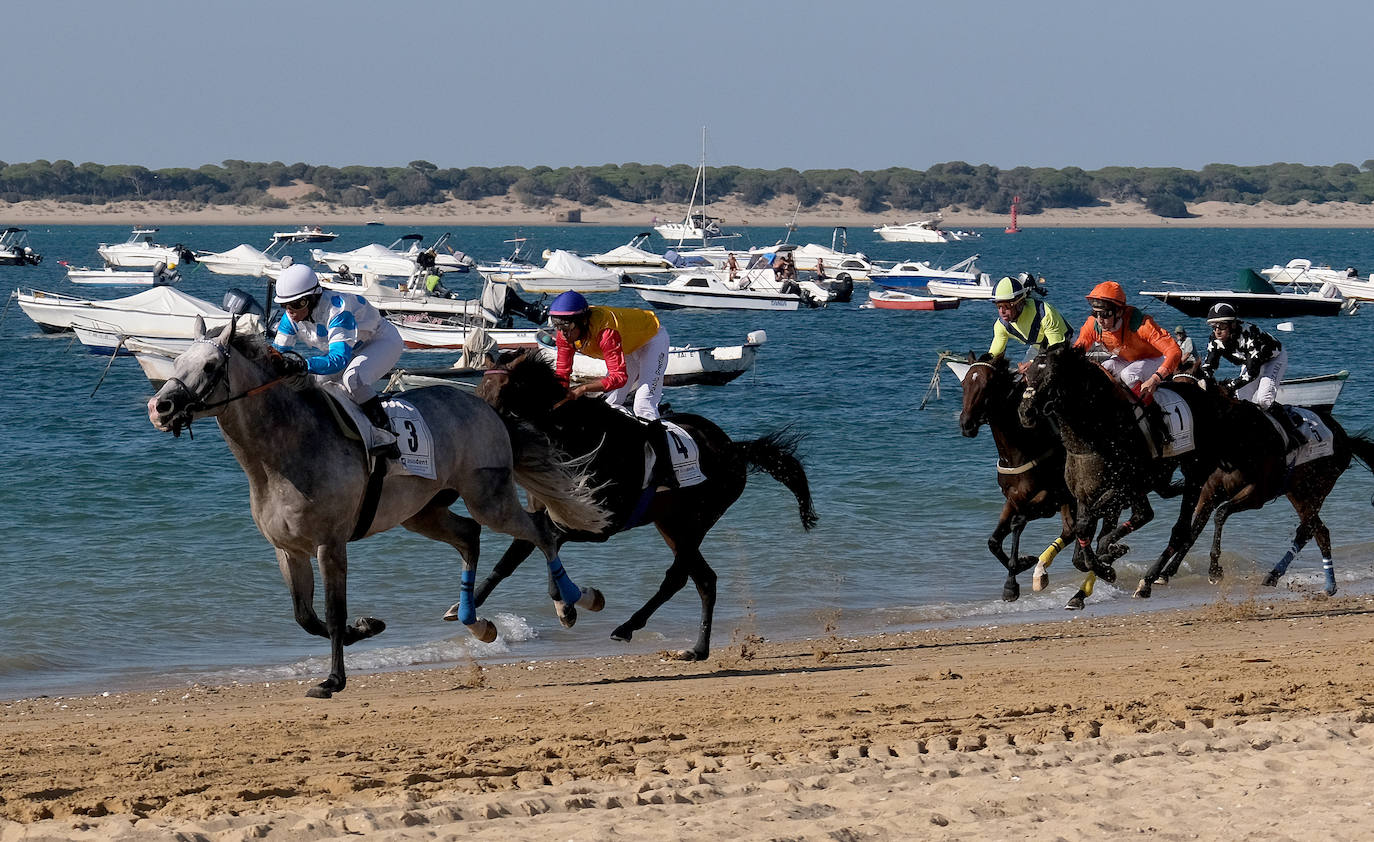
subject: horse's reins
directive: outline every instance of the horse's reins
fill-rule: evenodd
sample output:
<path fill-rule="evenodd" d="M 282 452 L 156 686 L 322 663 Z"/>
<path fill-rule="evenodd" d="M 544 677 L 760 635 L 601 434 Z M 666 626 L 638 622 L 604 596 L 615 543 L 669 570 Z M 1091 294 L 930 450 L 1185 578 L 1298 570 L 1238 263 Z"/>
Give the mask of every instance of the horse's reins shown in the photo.
<path fill-rule="evenodd" d="M 1051 449 L 1029 461 L 1018 466 L 1011 467 L 1003 466 L 999 457 L 996 467 L 997 473 L 1004 475 L 1018 475 L 1030 471 L 1046 459 L 1054 455 L 1055 450 Z M 994 364 L 990 362 L 980 360 L 969 364 L 969 368 L 982 367 L 996 370 Z M 1027 384 L 1025 391 L 1033 394 L 1034 390 Z"/>
<path fill-rule="evenodd" d="M 281 383 L 285 378 L 280 376 L 238 394 L 232 394 L 223 400 L 211 402 L 208 398 L 227 378 L 230 349 L 212 340 L 202 339 L 196 341 L 212 345 L 216 350 L 222 364 L 215 376 L 209 382 L 202 393 L 192 389 L 182 380 L 174 376 L 169 378 L 167 382 L 176 384 L 179 389 L 190 395 L 192 400 L 178 412 L 173 422 L 173 435 L 178 438 L 183 427 L 191 434 L 191 421 L 189 417 L 192 413 L 216 409 L 237 401 L 263 393 Z M 183 417 L 187 418 L 184 424 L 179 420 Z"/>

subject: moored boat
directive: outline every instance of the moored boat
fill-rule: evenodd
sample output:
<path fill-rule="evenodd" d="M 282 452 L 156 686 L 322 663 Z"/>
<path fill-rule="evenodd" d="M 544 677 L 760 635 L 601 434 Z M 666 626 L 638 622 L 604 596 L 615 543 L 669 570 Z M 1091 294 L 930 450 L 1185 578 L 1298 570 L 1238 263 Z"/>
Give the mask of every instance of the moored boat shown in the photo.
<path fill-rule="evenodd" d="M 961 299 L 954 296 L 924 296 L 901 291 L 884 289 L 869 292 L 870 308 L 877 309 L 906 310 L 920 310 L 929 311 L 953 309 L 958 307 Z"/>

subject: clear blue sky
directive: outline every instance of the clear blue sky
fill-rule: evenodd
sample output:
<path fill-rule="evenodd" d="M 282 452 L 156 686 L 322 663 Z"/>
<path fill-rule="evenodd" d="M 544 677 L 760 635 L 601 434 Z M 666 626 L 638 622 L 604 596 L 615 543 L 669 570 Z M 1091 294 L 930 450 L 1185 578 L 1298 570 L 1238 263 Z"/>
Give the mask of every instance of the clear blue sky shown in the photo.
<path fill-rule="evenodd" d="M 917 167 L 955 160 L 999 166 L 1202 166 L 1208 163 L 1360 163 L 1374 156 L 1374 2 L 1363 0 L 1136 2 L 863 2 L 504 0 L 464 2 L 47 0 L 6 9 L 1 62 L 8 106 L 0 123 L 0 159 L 13 162 L 43 159 L 192 167 L 228 159 L 395 166 L 422 158 L 442 167 L 696 162 L 705 125 L 710 163 L 763 168 Z"/>

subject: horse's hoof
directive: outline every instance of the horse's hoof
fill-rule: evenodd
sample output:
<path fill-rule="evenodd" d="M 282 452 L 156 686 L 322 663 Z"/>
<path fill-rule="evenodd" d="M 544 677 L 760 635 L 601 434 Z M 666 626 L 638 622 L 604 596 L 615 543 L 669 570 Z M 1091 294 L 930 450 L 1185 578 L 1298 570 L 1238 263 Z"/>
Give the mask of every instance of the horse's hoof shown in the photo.
<path fill-rule="evenodd" d="M 1114 583 L 1117 578 L 1117 574 L 1114 568 L 1109 565 L 1097 565 L 1094 571 L 1099 578 L 1108 583 Z"/>
<path fill-rule="evenodd" d="M 1067 603 L 1065 606 L 1065 610 L 1081 610 L 1085 608 L 1085 604 L 1084 599 L 1081 593 L 1077 593 Z"/>
<path fill-rule="evenodd" d="M 1209 570 L 1208 579 L 1210 584 L 1215 585 L 1219 584 L 1223 581 L 1224 575 L 1222 571 L 1218 570 Z"/>
<path fill-rule="evenodd" d="M 1017 575 L 1039 565 L 1039 556 L 1021 555 L 1015 565 L 1015 569 L 1012 575 Z"/>
<path fill-rule="evenodd" d="M 1040 570 L 1033 574 L 1032 583 L 1032 588 L 1034 592 L 1039 592 L 1045 590 L 1049 585 L 1049 578 L 1048 573 L 1043 570 Z"/>
<path fill-rule="evenodd" d="M 1150 598 L 1151 594 L 1151 585 L 1146 579 L 1141 579 L 1133 595 L 1137 598 Z"/>
<path fill-rule="evenodd" d="M 1014 580 L 1009 580 L 1004 586 L 1001 599 L 1005 602 L 1013 602 L 1018 600 L 1020 591 L 1018 583 Z"/>
<path fill-rule="evenodd" d="M 1282 575 L 1272 571 L 1265 577 L 1262 583 L 1263 586 L 1270 587 L 1275 587 Z"/>
<path fill-rule="evenodd" d="M 454 603 L 443 616 L 443 620 L 448 621 L 457 621 L 459 614 L 459 603 Z"/>
<path fill-rule="evenodd" d="M 555 601 L 554 605 L 560 624 L 565 628 L 573 628 L 577 620 L 577 611 L 576 606 L 560 601 Z"/>
<path fill-rule="evenodd" d="M 663 655 L 666 660 L 686 661 L 692 662 L 705 660 L 705 656 L 698 653 L 694 650 L 677 650 L 664 652 Z"/>
<path fill-rule="evenodd" d="M 1100 554 L 1105 561 L 1109 563 L 1122 557 L 1129 552 L 1129 545 L 1117 543 L 1106 548 Z"/>
<path fill-rule="evenodd" d="M 310 688 L 306 693 L 306 697 L 325 699 L 332 698 L 333 691 L 321 685 Z"/>
<path fill-rule="evenodd" d="M 386 624 L 382 619 L 371 617 L 363 617 L 355 621 L 352 625 L 352 629 L 355 634 L 354 641 L 365 639 L 375 636 L 383 632 L 386 628 Z"/>
<path fill-rule="evenodd" d="M 496 625 L 484 618 L 479 618 L 474 622 L 467 626 L 468 631 L 479 641 L 483 643 L 492 643 L 497 639 L 498 633 Z"/>
<path fill-rule="evenodd" d="M 582 588 L 582 596 L 576 603 L 578 606 L 593 612 L 598 612 L 604 609 L 605 603 L 604 595 L 598 590 L 594 588 Z"/>
<path fill-rule="evenodd" d="M 632 640 L 633 635 L 633 631 L 623 626 L 620 626 L 611 633 L 611 639 L 622 642 L 628 642 Z"/>

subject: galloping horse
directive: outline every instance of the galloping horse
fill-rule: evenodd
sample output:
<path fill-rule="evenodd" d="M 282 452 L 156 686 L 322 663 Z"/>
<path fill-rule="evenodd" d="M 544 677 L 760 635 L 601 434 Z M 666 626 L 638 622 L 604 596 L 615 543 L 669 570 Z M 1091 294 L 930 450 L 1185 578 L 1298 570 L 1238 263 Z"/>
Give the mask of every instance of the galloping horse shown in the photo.
<path fill-rule="evenodd" d="M 1058 433 L 1042 421 L 1025 427 L 1016 416 L 1024 385 L 1014 378 L 1006 358 L 985 354 L 980 358 L 969 352 L 968 369 L 962 381 L 963 401 L 959 422 L 962 435 L 973 438 L 985 422 L 993 436 L 998 453 L 997 480 L 1006 501 L 988 543 L 988 548 L 1007 570 L 1002 600 L 1015 601 L 1021 594 L 1016 575 L 1034 566 L 1033 590 L 1040 591 L 1048 584 L 1047 566 L 1072 539 L 1074 499 L 1064 480 L 1065 452 Z M 1020 537 L 1029 520 L 1051 517 L 1059 513 L 1063 526 L 1060 536 L 1038 556 L 1019 556 Z M 1065 607 L 1072 609 L 1083 608 L 1085 597 L 1090 596 L 1096 576 L 1090 572 L 1083 585 Z M 1012 539 L 1010 555 L 1002 547 L 1008 533 Z"/>
<path fill-rule="evenodd" d="M 260 336 L 234 336 L 232 323 L 215 339 L 206 336 L 203 322 L 197 317 L 194 343 L 175 361 L 175 373 L 147 404 L 153 426 L 177 435 L 197 419 L 214 415 L 230 448 L 249 478 L 251 510 L 259 530 L 276 549 L 279 567 L 292 595 L 296 622 L 308 632 L 331 640 L 331 667 L 329 677 L 306 693 L 325 699 L 347 686 L 342 647 L 384 631 L 383 621 L 367 617 L 346 625 L 347 542 L 401 525 L 421 535 L 453 546 L 462 557 L 462 620 L 483 641 L 495 640 L 496 628 L 477 616 L 472 604 L 481 524 L 530 542 L 542 550 L 562 588 L 561 598 L 593 609 L 604 599 L 593 589 L 582 592 L 561 569 L 555 535 L 547 520 L 533 520 L 521 506 L 515 482 L 544 504 L 555 519 L 577 529 L 603 529 L 607 520 L 582 477 L 572 472 L 540 436 L 517 441 L 521 461 L 513 462 L 512 432 L 492 409 L 477 398 L 443 386 L 406 392 L 404 398 L 420 411 L 434 439 L 434 479 L 394 474 L 370 486 L 368 457 L 361 442 L 344 430 L 329 397 L 307 377 L 291 383 L 275 375 L 272 350 Z M 325 592 L 325 621 L 314 612 L 312 556 L 318 561 Z M 448 507 L 462 496 L 472 518 L 457 516 Z"/>
<path fill-rule="evenodd" d="M 1074 533 L 1078 543 L 1074 564 L 1078 565 L 1081 553 L 1089 569 L 1111 582 L 1116 572 L 1097 555 L 1154 518 L 1147 494 L 1152 491 L 1170 492 L 1169 483 L 1175 468 L 1183 470 L 1182 504 L 1163 557 L 1172 557 L 1174 547 L 1183 545 L 1190 535 L 1191 519 L 1200 491 L 1216 464 L 1216 440 L 1220 434 L 1211 397 L 1192 384 L 1165 383 L 1159 388 L 1172 390 L 1183 398 L 1193 415 L 1194 449 L 1179 457 L 1159 456 L 1160 437 L 1142 430 L 1137 412 L 1138 401 L 1080 349 L 1064 344 L 1052 348 L 1038 356 L 1027 372 L 1027 387 L 1018 412 L 1023 423 L 1032 424 L 1047 416 L 1057 424 L 1066 450 L 1066 482 L 1076 501 Z M 1099 539 L 1097 553 L 1089 542 L 1097 520 L 1130 507 L 1132 517 Z"/>
<path fill-rule="evenodd" d="M 1289 467 L 1288 445 L 1263 409 L 1252 403 L 1219 396 L 1220 422 L 1228 433 L 1219 440 L 1220 463 L 1203 487 L 1192 518 L 1190 540 L 1176 548 L 1172 557 L 1159 559 L 1140 582 L 1135 595 L 1148 598 L 1153 581 L 1172 577 L 1215 509 L 1215 527 L 1209 558 L 1209 580 L 1216 584 L 1223 576 L 1220 559 L 1222 529 L 1228 517 L 1237 512 L 1258 509 L 1268 502 L 1286 495 L 1300 519 L 1292 546 L 1264 579 L 1264 585 L 1275 586 L 1293 559 L 1314 535 L 1322 555 L 1326 594 L 1334 596 L 1336 589 L 1329 531 L 1320 516 L 1322 504 L 1354 457 L 1368 468 L 1374 468 L 1374 441 L 1364 434 L 1349 435 L 1326 409 L 1312 409 L 1333 434 L 1332 453 Z"/>
<path fill-rule="evenodd" d="M 616 533 L 652 522 L 673 553 L 673 561 L 655 595 L 611 634 L 613 639 L 627 641 L 646 624 L 651 615 L 691 580 L 695 584 L 701 601 L 699 633 L 693 648 L 676 654 L 683 660 L 705 660 L 709 655 L 717 576 L 699 551 L 707 532 L 742 494 L 749 474 L 762 470 L 787 487 L 797 499 L 802 527 L 808 531 L 817 521 L 804 468 L 795 453 L 800 437 L 782 430 L 751 441 L 734 441 L 712 422 L 698 415 L 675 414 L 669 419 L 690 437 L 698 452 L 702 483 L 665 489 L 645 474 L 647 436 L 662 432 L 592 396 L 566 401 L 567 391 L 546 360 L 534 354 L 518 354 L 501 370 L 488 371 L 478 393 L 503 415 L 513 416 L 536 427 L 564 452 L 587 461 L 586 467 L 602 507 L 612 515 L 606 527 L 587 529 L 557 528 L 556 541 L 604 542 Z M 477 589 L 476 604 L 480 606 L 492 589 L 530 555 L 530 543 L 516 540 Z M 670 440 L 677 449 L 685 446 L 673 433 Z"/>

